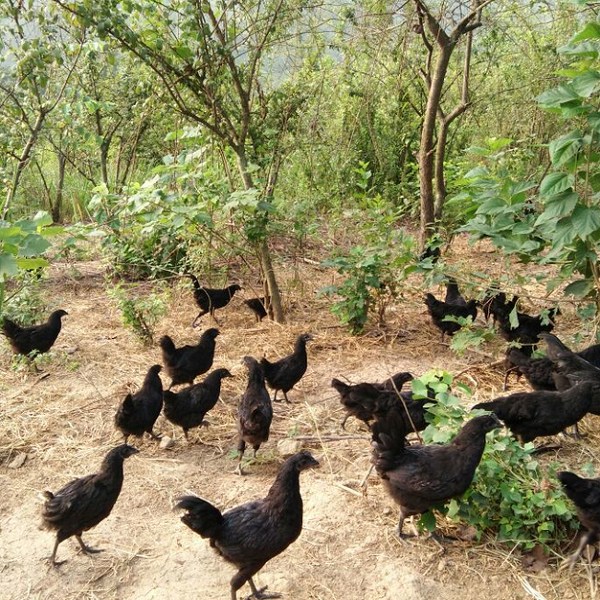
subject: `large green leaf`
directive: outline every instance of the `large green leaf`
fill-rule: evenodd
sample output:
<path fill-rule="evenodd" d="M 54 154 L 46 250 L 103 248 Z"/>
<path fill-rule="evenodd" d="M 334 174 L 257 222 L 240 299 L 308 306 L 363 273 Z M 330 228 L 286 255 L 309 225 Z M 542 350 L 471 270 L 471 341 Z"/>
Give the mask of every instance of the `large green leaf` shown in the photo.
<path fill-rule="evenodd" d="M 564 173 L 558 173 L 550 173 L 544 178 L 540 186 L 540 194 L 543 196 L 552 196 L 566 191 L 573 187 L 574 181 L 573 175 Z"/>
<path fill-rule="evenodd" d="M 587 296 L 594 288 L 594 284 L 593 280 L 589 279 L 582 279 L 571 283 L 565 288 L 563 293 L 566 295 L 570 295 L 575 296 L 581 298 Z"/>
<path fill-rule="evenodd" d="M 563 105 L 575 102 L 579 102 L 580 98 L 573 86 L 566 84 L 562 84 L 562 85 L 547 91 L 539 95 L 536 99 L 541 106 L 550 107 L 562 107 Z"/>
<path fill-rule="evenodd" d="M 556 220 L 572 213 L 579 200 L 579 195 L 575 192 L 571 190 L 568 190 L 550 198 L 544 205 L 544 209 L 537 219 L 535 224 L 538 226 L 549 221 Z"/>
<path fill-rule="evenodd" d="M 51 245 L 46 239 L 36 234 L 28 234 L 23 240 L 19 252 L 20 255 L 26 257 L 30 257 L 39 255 L 46 251 Z"/>
<path fill-rule="evenodd" d="M 573 89 L 583 98 L 588 98 L 597 92 L 600 87 L 600 72 L 593 70 L 588 70 L 572 80 Z"/>
<path fill-rule="evenodd" d="M 571 38 L 570 43 L 573 43 L 585 40 L 594 39 L 600 39 L 600 23 L 594 22 L 590 22 L 580 31 L 576 35 Z"/>
<path fill-rule="evenodd" d="M 577 231 L 578 236 L 583 239 L 600 230 L 600 208 L 578 205 L 572 215 L 572 222 Z"/>
<path fill-rule="evenodd" d="M 581 131 L 575 130 L 553 141 L 549 145 L 549 150 L 552 162 L 555 167 L 560 167 L 570 163 L 578 156 L 583 144 Z"/>
<path fill-rule="evenodd" d="M 18 266 L 14 256 L 10 254 L 4 253 L 0 253 L 0 282 L 8 276 L 15 276 L 18 272 Z"/>

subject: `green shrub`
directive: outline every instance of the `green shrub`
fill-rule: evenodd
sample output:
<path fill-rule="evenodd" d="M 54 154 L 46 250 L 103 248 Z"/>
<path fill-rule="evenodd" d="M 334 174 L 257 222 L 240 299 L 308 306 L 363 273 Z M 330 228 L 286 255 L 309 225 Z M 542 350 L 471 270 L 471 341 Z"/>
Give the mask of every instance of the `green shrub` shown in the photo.
<path fill-rule="evenodd" d="M 154 338 L 154 327 L 160 317 L 166 313 L 167 304 L 161 296 L 153 293 L 143 298 L 132 298 L 121 285 L 117 285 L 108 290 L 108 294 L 116 303 L 121 313 L 123 324 L 132 330 L 137 337 L 146 345 L 152 345 Z"/>
<path fill-rule="evenodd" d="M 488 434 L 486 447 L 471 486 L 461 497 L 453 499 L 438 510 L 449 519 L 469 524 L 474 528 L 478 540 L 486 532 L 494 534 L 497 540 L 530 549 L 539 544 L 545 547 L 555 547 L 570 538 L 577 524 L 572 508 L 555 477 L 559 464 L 551 463 L 543 467 L 533 454 L 534 446 L 531 442 L 522 446 L 512 435 L 503 430 L 496 430 Z M 451 391 L 453 380 L 449 373 L 441 371 L 430 371 L 412 383 L 414 392 L 421 397 L 425 397 L 426 385 L 436 392 L 437 403 L 429 405 L 430 425 L 422 434 L 424 443 L 449 443 L 467 419 L 484 411 L 470 412 Z M 435 527 L 435 515 L 427 512 L 420 521 L 421 526 L 428 529 Z M 457 383 L 458 388 L 468 397 L 471 393 L 468 387 Z"/>

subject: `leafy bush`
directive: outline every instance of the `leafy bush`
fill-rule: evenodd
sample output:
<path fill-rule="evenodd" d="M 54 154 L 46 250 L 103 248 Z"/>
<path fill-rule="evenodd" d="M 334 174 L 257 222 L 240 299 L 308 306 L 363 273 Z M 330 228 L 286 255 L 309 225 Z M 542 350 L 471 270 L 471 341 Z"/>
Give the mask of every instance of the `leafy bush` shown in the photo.
<path fill-rule="evenodd" d="M 6 283 L 10 280 L 25 272 L 46 267 L 49 263 L 42 255 L 52 246 L 48 238 L 63 232 L 61 227 L 52 226 L 52 220 L 48 213 L 40 212 L 30 219 L 21 219 L 14 222 L 10 222 L 0 219 L 0 310 L 2 312 Z"/>
<path fill-rule="evenodd" d="M 154 293 L 142 298 L 131 298 L 127 292 L 120 284 L 108 290 L 108 294 L 116 303 L 121 313 L 123 324 L 131 329 L 134 333 L 144 344 L 149 345 L 153 344 L 154 334 L 154 327 L 160 317 L 166 313 L 167 304 L 161 296 Z"/>
<path fill-rule="evenodd" d="M 333 304 L 331 311 L 355 334 L 362 333 L 371 310 L 376 309 L 379 325 L 383 324 L 387 306 L 399 294 L 399 285 L 415 268 L 414 239 L 398 227 L 399 210 L 379 195 L 371 196 L 368 187 L 371 174 L 364 162 L 356 168 L 357 182 L 353 208 L 346 209 L 341 216 L 341 224 L 345 229 L 345 233 L 351 235 L 350 224 L 355 222 L 358 238 L 347 252 L 342 252 L 322 262 L 324 266 L 331 267 L 346 278 L 341 284 L 325 287 L 319 293 L 342 297 Z"/>
<path fill-rule="evenodd" d="M 537 99 L 542 108 L 562 116 L 571 128 L 548 144 L 551 167 L 539 184 L 512 178 L 510 172 L 495 172 L 486 166 L 480 166 L 468 174 L 461 194 L 452 201 L 472 207 L 473 217 L 462 229 L 479 238 L 486 237 L 508 254 L 517 255 L 522 261 L 535 261 L 541 264 L 558 264 L 560 274 L 548 283 L 549 290 L 568 282 L 564 292 L 579 298 L 588 298 L 600 307 L 600 269 L 597 262 L 600 249 L 600 209 L 597 205 L 600 197 L 600 178 L 598 167 L 600 163 L 600 112 L 597 101 L 600 84 L 600 26 L 595 22 L 588 24 L 558 51 L 570 64 L 562 73 L 566 79 L 559 86 L 543 93 Z M 492 158 L 492 152 L 501 153 L 503 148 L 489 147 L 482 156 Z"/>
<path fill-rule="evenodd" d="M 577 525 L 572 508 L 555 477 L 560 464 L 552 463 L 543 467 L 533 454 L 534 446 L 531 442 L 523 445 L 504 430 L 496 430 L 488 434 L 486 447 L 472 484 L 462 497 L 451 500 L 439 510 L 449 519 L 467 523 L 475 528 L 477 540 L 486 532 L 493 532 L 499 541 L 519 545 L 524 549 L 530 549 L 539 544 L 545 547 L 555 546 L 569 538 Z M 436 393 L 437 403 L 428 406 L 431 424 L 422 433 L 423 443 L 449 443 L 467 419 L 484 411 L 471 412 L 461 404 L 461 400 L 450 391 L 454 380 L 449 373 L 441 371 L 431 371 L 412 382 L 412 389 L 418 397 L 426 397 L 426 387 L 432 388 Z M 435 526 L 435 515 L 428 513 L 419 521 L 422 527 L 432 530 Z M 468 397 L 471 393 L 470 389 L 462 384 L 455 384 Z"/>

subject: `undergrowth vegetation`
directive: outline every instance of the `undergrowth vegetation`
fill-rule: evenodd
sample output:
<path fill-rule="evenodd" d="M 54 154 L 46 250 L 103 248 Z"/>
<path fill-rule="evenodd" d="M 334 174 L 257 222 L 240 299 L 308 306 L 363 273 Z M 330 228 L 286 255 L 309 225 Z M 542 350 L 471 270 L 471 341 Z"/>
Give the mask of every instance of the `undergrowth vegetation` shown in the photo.
<path fill-rule="evenodd" d="M 472 484 L 462 496 L 451 500 L 437 511 L 451 519 L 474 527 L 476 540 L 489 533 L 499 541 L 528 550 L 539 544 L 548 549 L 555 549 L 570 538 L 578 526 L 573 509 L 555 476 L 561 465 L 556 462 L 542 462 L 534 455 L 534 443 L 520 444 L 507 430 L 496 430 L 488 433 L 486 446 Z M 464 404 L 469 401 L 471 390 L 464 384 L 454 381 L 450 373 L 433 369 L 411 383 L 415 397 L 426 398 L 428 387 L 436 393 L 436 402 L 428 405 L 430 425 L 421 433 L 424 443 L 449 443 L 467 420 L 486 411 L 469 411 Z M 436 524 L 435 513 L 424 514 L 419 525 L 432 531 Z"/>

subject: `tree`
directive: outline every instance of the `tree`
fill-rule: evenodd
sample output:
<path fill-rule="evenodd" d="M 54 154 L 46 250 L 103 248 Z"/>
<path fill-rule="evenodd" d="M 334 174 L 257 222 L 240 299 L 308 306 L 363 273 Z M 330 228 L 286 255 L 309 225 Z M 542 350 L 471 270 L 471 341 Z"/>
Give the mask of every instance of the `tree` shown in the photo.
<path fill-rule="evenodd" d="M 466 14 L 455 23 L 445 29 L 443 16 L 436 17 L 428 6 L 421 0 L 414 0 L 419 22 L 417 29 L 427 50 L 427 68 L 422 72 L 427 86 L 427 102 L 423 119 L 419 152 L 419 171 L 421 214 L 420 218 L 422 246 L 433 231 L 435 219 L 440 218 L 446 194 L 444 171 L 445 150 L 448 132 L 451 123 L 468 109 L 469 103 L 468 89 L 473 30 L 481 26 L 480 18 L 482 9 L 494 0 L 481 1 L 476 0 L 465 10 Z M 458 44 L 465 36 L 467 40 L 467 46 L 465 50 L 461 96 L 458 104 L 448 112 L 443 109 L 442 100 L 446 78 L 453 53 Z M 436 140 L 436 122 L 438 127 Z"/>
<path fill-rule="evenodd" d="M 59 105 L 84 47 L 83 38 L 72 45 L 65 40 L 60 27 L 44 13 L 33 8 L 23 8 L 22 2 L 15 6 L 10 2 L 2 7 L 0 17 L 3 27 L 3 55 L 0 62 L 4 66 L 0 83 L 2 119 L 12 125 L 18 123 L 21 136 L 12 136 L 6 145 L 9 161 L 6 166 L 8 183 L 0 217 L 6 219 L 17 192 L 22 174 L 29 163 L 43 127 L 48 117 Z"/>
<path fill-rule="evenodd" d="M 272 69 L 277 57 L 274 48 L 286 41 L 293 25 L 306 7 L 302 2 L 287 2 L 275 0 L 253 4 L 245 2 L 209 2 L 178 0 L 165 4 L 156 0 L 120 3 L 118 11 L 114 9 L 114 1 L 104 0 L 93 4 L 53 0 L 75 16 L 75 22 L 84 27 L 94 26 L 101 36 L 110 36 L 154 72 L 173 104 L 184 117 L 202 126 L 221 147 L 229 151 L 222 154 L 224 161 L 233 156 L 243 190 L 260 190 L 256 211 L 256 225 L 249 240 L 256 250 L 267 290 L 273 305 L 275 320 L 282 321 L 283 317 L 280 295 L 268 243 L 268 228 L 273 194 L 281 165 L 286 155 L 285 136 L 291 121 L 303 101 L 301 95 L 281 96 L 272 81 L 267 79 L 267 66 Z"/>

